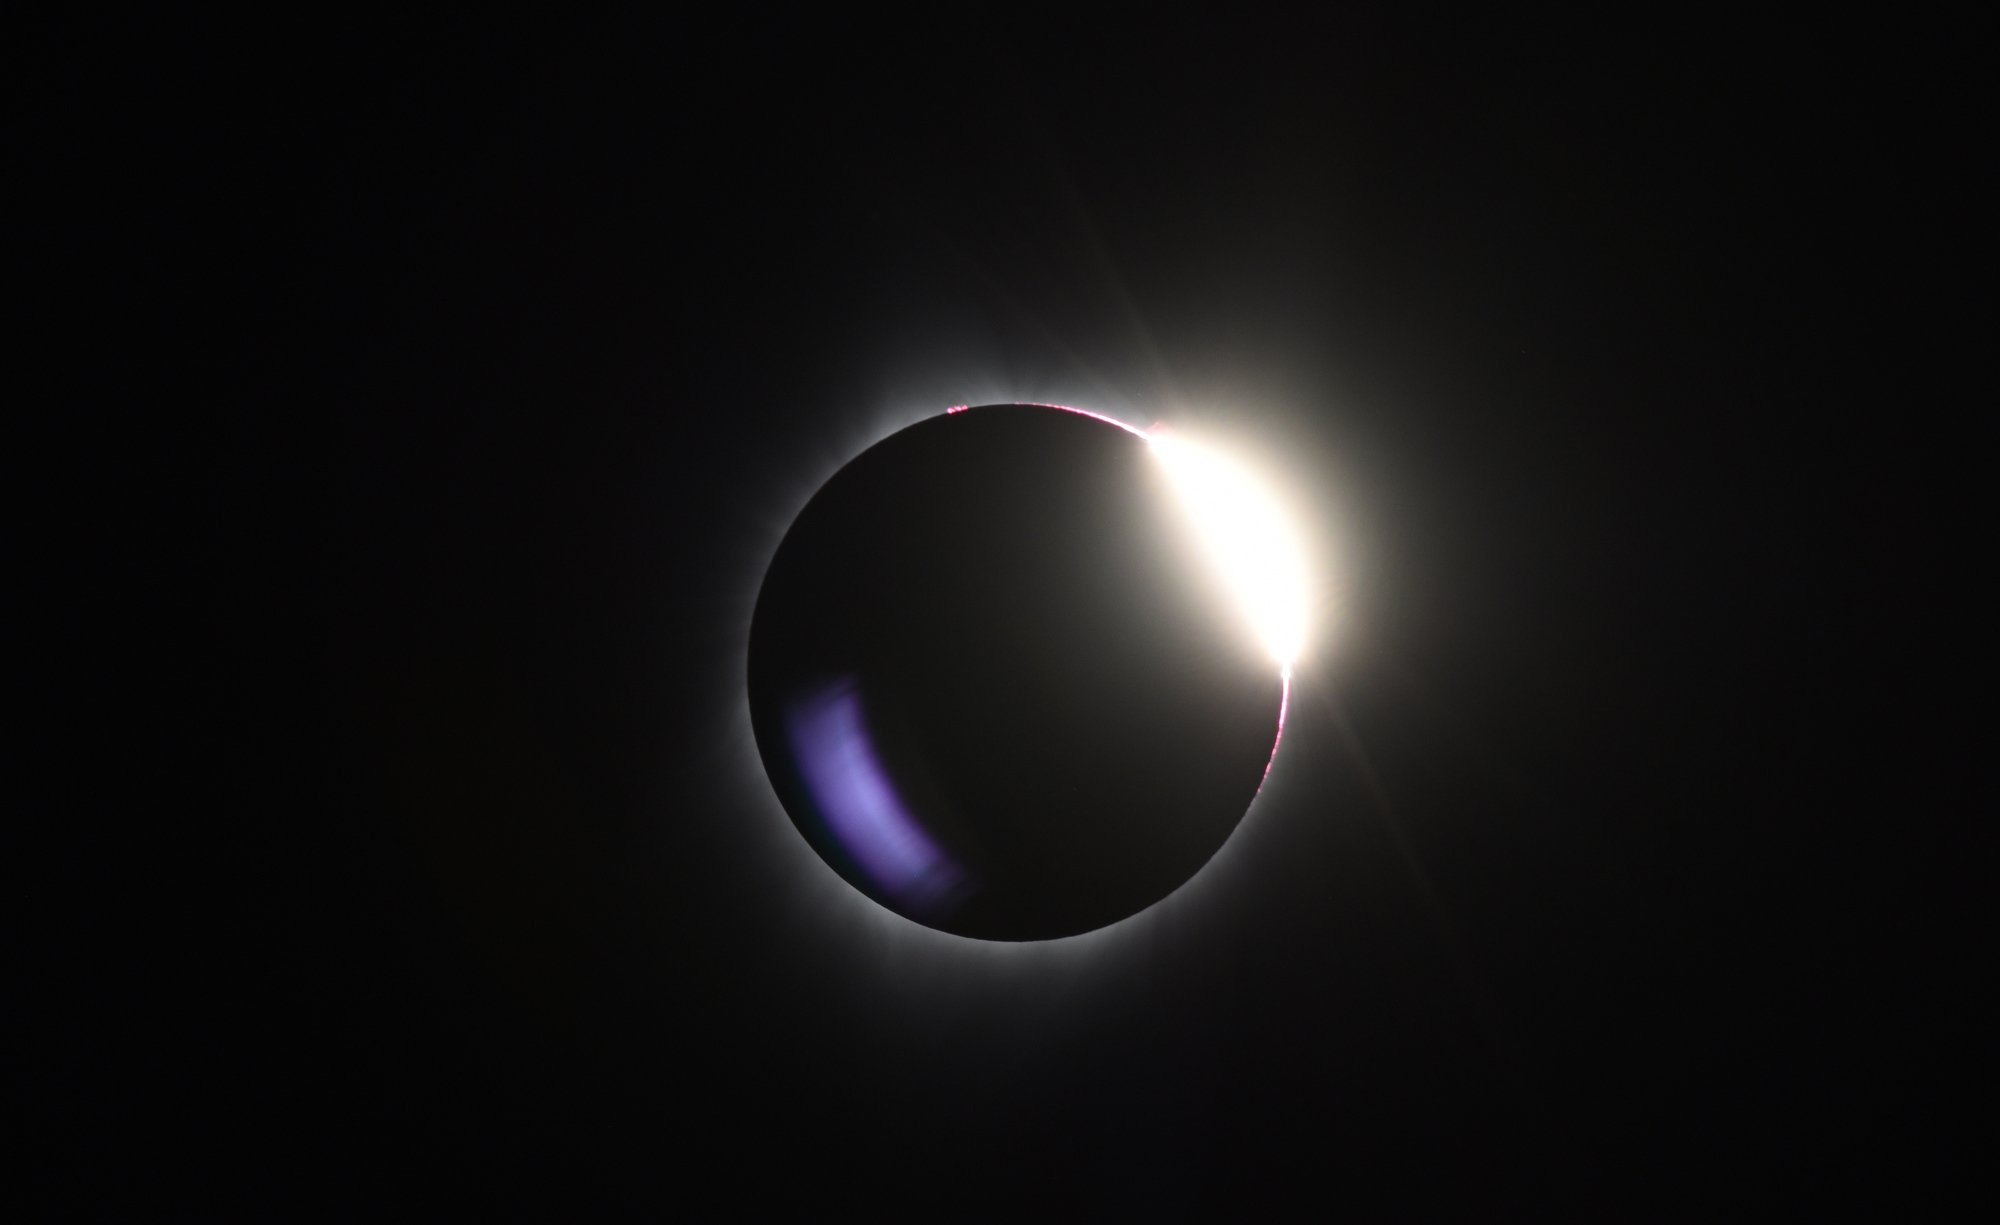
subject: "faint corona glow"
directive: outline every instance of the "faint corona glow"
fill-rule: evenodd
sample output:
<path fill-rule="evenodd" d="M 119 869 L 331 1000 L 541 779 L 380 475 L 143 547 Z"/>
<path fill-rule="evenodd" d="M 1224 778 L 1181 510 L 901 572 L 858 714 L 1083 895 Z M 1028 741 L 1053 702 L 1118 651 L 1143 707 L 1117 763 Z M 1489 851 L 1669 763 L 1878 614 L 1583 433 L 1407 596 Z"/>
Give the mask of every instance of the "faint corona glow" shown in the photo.
<path fill-rule="evenodd" d="M 1303 550 L 1287 516 L 1264 485 L 1227 457 L 1157 427 L 1144 435 L 1187 514 L 1203 552 L 1237 602 L 1257 637 L 1287 679 L 1305 641 L 1309 590 Z"/>

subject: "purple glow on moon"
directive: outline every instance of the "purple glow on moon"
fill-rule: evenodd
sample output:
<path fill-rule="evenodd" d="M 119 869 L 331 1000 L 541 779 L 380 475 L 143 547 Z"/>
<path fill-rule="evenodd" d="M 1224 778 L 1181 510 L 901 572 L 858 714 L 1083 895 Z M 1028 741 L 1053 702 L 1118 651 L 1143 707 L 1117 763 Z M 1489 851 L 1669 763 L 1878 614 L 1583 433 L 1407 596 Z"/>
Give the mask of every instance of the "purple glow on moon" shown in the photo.
<path fill-rule="evenodd" d="M 788 733 L 804 782 L 831 833 L 858 868 L 883 891 L 915 909 L 929 911 L 948 899 L 964 882 L 964 873 L 925 832 L 903 803 L 878 758 L 868 732 L 857 687 L 852 681 L 841 681 L 797 703 L 788 714 Z"/>

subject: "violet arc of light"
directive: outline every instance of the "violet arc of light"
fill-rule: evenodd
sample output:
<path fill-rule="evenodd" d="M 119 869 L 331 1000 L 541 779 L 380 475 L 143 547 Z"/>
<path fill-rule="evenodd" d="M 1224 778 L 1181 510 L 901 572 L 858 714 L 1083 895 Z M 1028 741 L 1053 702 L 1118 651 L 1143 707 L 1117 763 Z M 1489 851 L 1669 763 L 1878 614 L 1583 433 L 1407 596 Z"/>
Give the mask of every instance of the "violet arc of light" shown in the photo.
<path fill-rule="evenodd" d="M 885 895 L 916 912 L 935 915 L 960 897 L 967 882 L 965 873 L 925 831 L 901 798 L 880 761 L 868 731 L 858 685 L 846 678 L 795 700 L 787 711 L 787 735 L 804 784 L 828 831 L 850 861 Z"/>
<path fill-rule="evenodd" d="M 1280 701 L 1273 743 L 1260 780 L 1259 788 L 1261 792 L 1263 782 L 1268 780 L 1272 767 L 1276 761 L 1279 748 L 1282 743 L 1288 711 L 1292 678 L 1288 667 L 1282 674 Z"/>

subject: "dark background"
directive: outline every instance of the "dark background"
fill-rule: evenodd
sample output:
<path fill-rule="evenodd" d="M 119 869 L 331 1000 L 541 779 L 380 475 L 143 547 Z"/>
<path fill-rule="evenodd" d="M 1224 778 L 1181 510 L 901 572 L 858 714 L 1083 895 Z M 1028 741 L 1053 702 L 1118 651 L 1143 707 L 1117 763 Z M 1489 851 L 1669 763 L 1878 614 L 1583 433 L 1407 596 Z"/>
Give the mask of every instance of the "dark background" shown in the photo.
<path fill-rule="evenodd" d="M 1657 14 L 1608 25 L 1169 6 L 1114 16 L 988 8 L 908 19 L 835 12 L 464 21 L 70 17 L 26 21 L 6 48 L 19 558 L 30 703 L 19 819 L 5 1066 L 33 1217 L 711 1216 L 1770 1219 L 1809 1204 L 1918 1208 L 1942 1199 L 1973 1158 L 1950 1110 L 1979 967 L 1956 874 L 1972 725 L 1942 720 L 1972 661 L 1934 655 L 1944 586 L 1918 558 L 1970 497 L 1932 469 L 1958 429 L 1942 374 L 1953 193 L 1932 155 L 1955 123 L 1946 32 Z M 742 641 L 759 574 L 788 518 L 836 465 L 891 429 L 951 404 L 1022 399 L 1235 430 L 1304 501 L 1338 579 L 1269 792 L 1195 889 L 1100 937 L 1004 952 L 932 935 L 874 912 L 811 859 L 771 802 L 742 715 Z"/>

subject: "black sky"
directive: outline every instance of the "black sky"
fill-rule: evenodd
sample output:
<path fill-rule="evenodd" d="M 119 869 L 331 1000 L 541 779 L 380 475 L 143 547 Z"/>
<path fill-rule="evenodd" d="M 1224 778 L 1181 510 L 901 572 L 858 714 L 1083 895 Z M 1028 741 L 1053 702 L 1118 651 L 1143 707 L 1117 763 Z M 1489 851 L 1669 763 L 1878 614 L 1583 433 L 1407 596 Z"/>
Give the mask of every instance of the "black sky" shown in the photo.
<path fill-rule="evenodd" d="M 31 817 L 51 850 L 23 857 L 11 1068 L 39 1218 L 358 1216 L 1110 1218 L 1775 1219 L 1807 1203 L 1921 1204 L 1968 1167 L 1971 1143 L 1945 1124 L 1977 961 L 1956 958 L 1955 823 L 1978 812 L 1951 782 L 1971 734 L 1943 731 L 1920 626 L 1937 592 L 1912 546 L 1932 452 L 1951 428 L 1938 372 L 1904 347 L 1944 243 L 1923 155 L 1947 123 L 1946 76 L 1901 32 L 1669 16 L 1598 25 L 1169 7 L 1110 17 L 992 8 L 953 14 L 422 21 L 51 18 L 8 51 L 24 401 L 26 571 L 59 612 L 36 651 L 60 676 L 20 752 L 61 776 Z M 789 839 L 741 726 L 743 636 L 758 577 L 788 517 L 846 457 L 925 412 L 995 400 L 1051 400 L 1234 431 L 1260 449 L 1340 547 L 1337 628 L 1305 676 L 1270 791 L 1196 891 L 1096 944 L 1000 958 L 882 920 Z"/>

